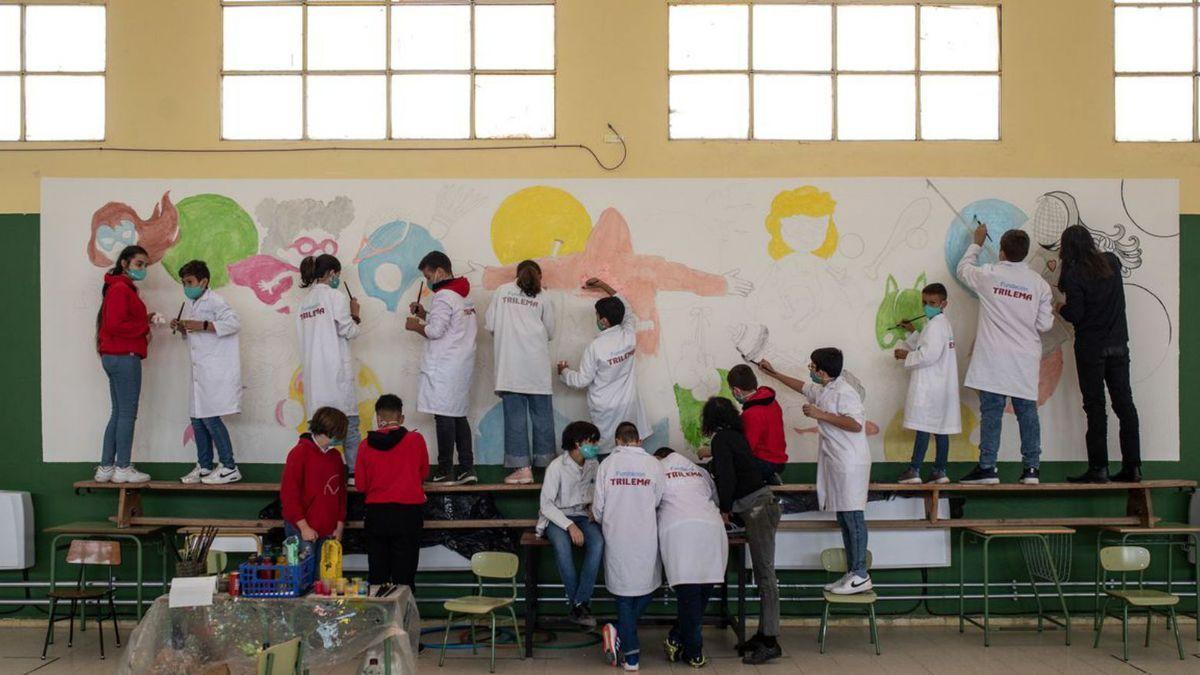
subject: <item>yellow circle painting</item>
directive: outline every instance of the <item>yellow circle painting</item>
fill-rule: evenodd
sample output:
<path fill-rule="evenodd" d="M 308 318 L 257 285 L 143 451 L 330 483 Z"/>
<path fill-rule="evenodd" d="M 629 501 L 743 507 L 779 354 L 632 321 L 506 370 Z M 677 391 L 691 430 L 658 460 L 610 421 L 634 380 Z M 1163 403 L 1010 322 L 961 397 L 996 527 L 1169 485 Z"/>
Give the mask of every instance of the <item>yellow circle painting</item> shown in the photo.
<path fill-rule="evenodd" d="M 591 220 L 585 207 L 572 195 L 561 189 L 545 186 L 533 186 L 513 193 L 500 204 L 492 218 L 491 229 L 492 247 L 500 264 L 511 264 L 527 259 L 576 253 L 583 250 L 591 229 Z"/>

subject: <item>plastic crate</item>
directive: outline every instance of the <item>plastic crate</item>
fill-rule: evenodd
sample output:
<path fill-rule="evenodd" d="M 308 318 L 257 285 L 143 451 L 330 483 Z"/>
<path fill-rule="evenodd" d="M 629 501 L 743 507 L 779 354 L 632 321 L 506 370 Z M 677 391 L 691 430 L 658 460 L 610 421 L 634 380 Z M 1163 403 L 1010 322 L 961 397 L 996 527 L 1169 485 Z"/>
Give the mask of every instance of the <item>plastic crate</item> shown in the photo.
<path fill-rule="evenodd" d="M 296 565 L 264 564 L 242 563 L 239 567 L 239 594 L 246 597 L 271 598 L 288 598 L 301 596 L 308 592 L 314 582 L 316 565 L 316 555 L 309 555 Z"/>

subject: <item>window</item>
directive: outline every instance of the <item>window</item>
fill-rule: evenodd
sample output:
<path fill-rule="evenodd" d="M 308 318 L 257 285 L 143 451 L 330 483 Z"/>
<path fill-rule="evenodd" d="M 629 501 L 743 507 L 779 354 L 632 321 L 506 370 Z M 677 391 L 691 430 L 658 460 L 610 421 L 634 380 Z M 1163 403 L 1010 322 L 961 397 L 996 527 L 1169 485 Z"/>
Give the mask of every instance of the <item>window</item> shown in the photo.
<path fill-rule="evenodd" d="M 959 4 L 767 1 L 729 0 L 720 5 L 689 0 L 669 0 L 669 127 L 671 139 L 874 140 L 999 140 L 1000 84 L 1000 10 L 995 2 Z"/>
<path fill-rule="evenodd" d="M 0 2 L 0 141 L 95 141 L 104 139 L 105 117 L 106 8 L 100 4 L 43 5 Z"/>
<path fill-rule="evenodd" d="M 1116 0 L 1114 9 L 1115 133 L 1117 141 L 1200 141 L 1197 129 L 1196 83 L 1200 68 L 1197 63 L 1197 28 L 1198 2 L 1191 0 L 1155 0 L 1133 3 L 1128 0 Z"/>
<path fill-rule="evenodd" d="M 222 81 L 222 138 L 227 139 L 405 139 L 550 138 L 555 134 L 555 7 L 552 0 L 528 0 L 521 5 L 508 0 L 223 0 L 224 46 Z"/>

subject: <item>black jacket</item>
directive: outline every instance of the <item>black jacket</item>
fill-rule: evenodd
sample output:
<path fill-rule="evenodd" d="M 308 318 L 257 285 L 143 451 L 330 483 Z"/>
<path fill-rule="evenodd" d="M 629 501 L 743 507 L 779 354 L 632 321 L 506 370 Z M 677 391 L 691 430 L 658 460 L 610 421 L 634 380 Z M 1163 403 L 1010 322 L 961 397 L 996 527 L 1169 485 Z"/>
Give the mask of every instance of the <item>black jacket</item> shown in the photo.
<path fill-rule="evenodd" d="M 764 487 L 761 471 L 756 464 L 749 445 L 741 432 L 730 429 L 723 429 L 715 434 L 711 441 L 712 459 L 710 464 L 718 494 L 719 507 L 722 513 L 728 513 L 732 510 L 733 502 Z"/>
<path fill-rule="evenodd" d="M 1077 350 L 1089 351 L 1123 347 L 1128 343 L 1128 331 L 1126 319 L 1126 308 L 1121 264 L 1115 254 L 1109 252 L 1102 254 L 1109 263 L 1113 272 L 1109 277 L 1091 280 L 1085 278 L 1082 270 L 1074 266 L 1063 268 L 1059 286 L 1066 296 L 1065 304 L 1060 308 L 1060 316 L 1075 327 L 1075 346 Z"/>

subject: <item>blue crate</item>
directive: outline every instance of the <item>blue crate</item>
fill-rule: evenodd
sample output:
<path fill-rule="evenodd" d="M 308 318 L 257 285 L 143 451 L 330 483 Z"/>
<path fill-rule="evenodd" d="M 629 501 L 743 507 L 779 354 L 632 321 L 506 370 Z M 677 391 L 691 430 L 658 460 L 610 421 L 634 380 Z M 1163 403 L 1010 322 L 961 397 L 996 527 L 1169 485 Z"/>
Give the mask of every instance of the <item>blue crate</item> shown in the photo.
<path fill-rule="evenodd" d="M 286 598 L 299 597 L 307 593 L 314 582 L 316 567 L 316 555 L 309 555 L 296 565 L 260 564 L 242 563 L 239 567 L 239 594 L 246 597 L 271 598 Z"/>

